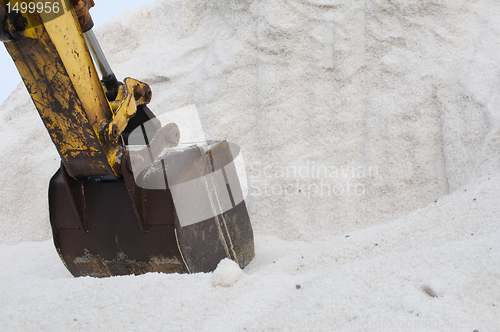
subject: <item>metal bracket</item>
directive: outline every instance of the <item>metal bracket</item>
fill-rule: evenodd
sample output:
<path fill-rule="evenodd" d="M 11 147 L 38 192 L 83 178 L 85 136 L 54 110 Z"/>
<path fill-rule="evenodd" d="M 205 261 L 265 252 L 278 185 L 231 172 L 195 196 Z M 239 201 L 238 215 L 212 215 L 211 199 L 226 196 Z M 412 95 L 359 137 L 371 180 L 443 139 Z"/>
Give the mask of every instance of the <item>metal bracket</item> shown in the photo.
<path fill-rule="evenodd" d="M 106 141 L 111 144 L 117 143 L 121 134 L 126 128 L 130 117 L 136 114 L 137 106 L 147 104 L 151 101 L 152 93 L 150 88 L 147 84 L 131 78 L 126 78 L 124 81 L 124 85 L 119 88 L 116 100 L 110 103 L 113 111 L 113 119 L 105 126 L 103 134 Z"/>
<path fill-rule="evenodd" d="M 138 221 L 140 228 L 142 232 L 147 232 L 146 217 L 147 219 L 145 207 L 146 202 L 144 189 L 139 187 L 136 183 L 133 175 L 129 152 L 127 151 L 123 154 L 121 166 L 122 173 L 132 205 L 134 211 Z"/>
<path fill-rule="evenodd" d="M 66 190 L 70 199 L 72 207 L 77 217 L 79 227 L 83 234 L 89 232 L 88 225 L 88 220 L 87 215 L 85 198 L 84 181 L 78 180 L 70 176 L 63 163 L 62 162 L 60 167 Z"/>

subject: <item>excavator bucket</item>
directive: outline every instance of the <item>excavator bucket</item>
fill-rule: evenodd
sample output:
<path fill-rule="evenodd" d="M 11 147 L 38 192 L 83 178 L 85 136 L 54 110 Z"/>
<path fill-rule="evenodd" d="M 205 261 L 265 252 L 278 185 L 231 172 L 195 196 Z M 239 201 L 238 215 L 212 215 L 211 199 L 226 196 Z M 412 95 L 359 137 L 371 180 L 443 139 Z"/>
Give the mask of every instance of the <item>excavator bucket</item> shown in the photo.
<path fill-rule="evenodd" d="M 181 273 L 209 272 L 214 270 L 221 259 L 231 258 L 242 268 L 250 262 L 254 255 L 253 233 L 234 162 L 238 148 L 225 141 L 175 146 L 176 127 L 172 123 L 161 129 L 146 106 L 141 106 L 123 134 L 128 149 L 122 159 L 122 180 L 112 176 L 89 176 L 79 179 L 71 178 L 63 164 L 50 181 L 49 192 L 50 218 L 55 246 L 66 267 L 75 276 L 108 277 L 118 275 L 142 274 L 149 272 Z M 131 141 L 142 138 L 136 133 L 145 132 L 147 128 L 156 132 L 151 142 L 143 135 L 144 145 L 130 145 Z"/>

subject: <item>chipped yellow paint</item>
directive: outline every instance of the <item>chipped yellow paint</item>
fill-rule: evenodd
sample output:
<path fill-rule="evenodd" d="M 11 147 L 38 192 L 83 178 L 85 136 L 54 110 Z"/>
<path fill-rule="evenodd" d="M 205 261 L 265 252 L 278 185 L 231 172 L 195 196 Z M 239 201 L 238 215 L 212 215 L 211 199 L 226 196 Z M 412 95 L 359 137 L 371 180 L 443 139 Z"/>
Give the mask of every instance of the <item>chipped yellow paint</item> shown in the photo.
<path fill-rule="evenodd" d="M 106 98 L 100 80 L 86 44 L 74 10 L 68 0 L 62 0 L 62 9 L 65 13 L 61 15 L 45 13 L 22 14 L 28 19 L 29 24 L 24 38 L 5 44 L 19 71 L 35 105 L 69 173 L 73 176 L 112 174 L 118 176 L 115 170 L 116 157 L 120 146 L 107 144 L 100 136 L 100 129 L 113 118 L 110 105 Z"/>
<path fill-rule="evenodd" d="M 105 97 L 99 77 L 84 39 L 74 10 L 70 10 L 68 13 L 56 19 L 53 19 L 53 14 L 42 13 L 40 16 L 45 23 L 44 25 L 54 44 L 55 48 L 64 64 L 68 74 L 92 125 L 97 135 L 103 122 L 112 116 L 109 103 Z M 62 2 L 66 5 L 66 10 L 70 6 L 67 0 Z"/>

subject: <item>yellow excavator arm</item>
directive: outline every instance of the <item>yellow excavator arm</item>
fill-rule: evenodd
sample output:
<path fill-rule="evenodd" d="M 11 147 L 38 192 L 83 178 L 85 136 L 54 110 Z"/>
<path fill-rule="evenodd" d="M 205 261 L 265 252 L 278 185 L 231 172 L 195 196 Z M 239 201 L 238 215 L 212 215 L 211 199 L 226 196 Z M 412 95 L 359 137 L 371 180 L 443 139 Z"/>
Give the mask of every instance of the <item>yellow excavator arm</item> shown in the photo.
<path fill-rule="evenodd" d="M 254 256 L 253 232 L 233 161 L 237 150 L 225 141 L 195 144 L 177 148 L 180 136 L 179 128 L 172 123 L 160 128 L 160 123 L 146 106 L 153 96 L 148 85 L 131 78 L 119 83 L 112 71 L 91 29 L 93 25 L 89 10 L 94 4 L 92 0 L 66 0 L 36 1 L 0 0 L 0 38 L 12 58 L 61 158 L 62 164 L 49 183 L 49 211 L 55 246 L 63 262 L 73 275 L 102 277 L 151 272 L 206 272 L 214 270 L 220 260 L 227 257 L 235 261 L 243 268 Z M 129 136 L 139 138 L 135 146 L 128 140 Z"/>
<path fill-rule="evenodd" d="M 121 94 L 121 103 L 113 109 L 106 96 L 105 88 L 101 82 L 90 53 L 79 21 L 89 22 L 88 9 L 79 11 L 83 18 L 78 20 L 77 11 L 73 9 L 73 4 L 68 0 L 49 2 L 58 4 L 59 13 L 36 12 L 16 13 L 11 9 L 17 4 L 19 9 L 21 1 L 10 1 L 9 6 L 5 7 L 5 0 L 1 0 L 4 15 L 9 14 L 10 20 L 19 23 L 11 25 L 12 34 L 8 34 L 11 40 L 5 44 L 54 143 L 69 174 L 74 177 L 94 175 L 113 174 L 119 177 L 119 168 L 117 168 L 118 155 L 123 153 L 122 145 L 118 138 L 126 127 L 130 117 L 134 115 L 138 105 L 148 103 L 151 98 L 151 91 L 146 84 L 129 79 L 121 90 L 125 92 Z M 78 1 L 71 1 L 76 5 L 84 1 Z M 4 13 L 10 9 L 10 13 Z"/>

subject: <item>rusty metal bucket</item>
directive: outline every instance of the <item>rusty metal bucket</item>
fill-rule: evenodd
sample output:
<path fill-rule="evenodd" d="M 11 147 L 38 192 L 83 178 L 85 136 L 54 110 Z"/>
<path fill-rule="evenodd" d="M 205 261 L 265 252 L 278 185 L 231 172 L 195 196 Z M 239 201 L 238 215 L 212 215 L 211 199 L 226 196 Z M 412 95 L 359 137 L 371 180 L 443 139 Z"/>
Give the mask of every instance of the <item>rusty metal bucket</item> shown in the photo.
<path fill-rule="evenodd" d="M 150 164 L 141 168 L 136 161 L 145 150 L 127 151 L 122 160 L 122 180 L 111 176 L 94 176 L 76 180 L 70 176 L 62 165 L 50 181 L 49 192 L 50 218 L 55 246 L 64 264 L 74 276 L 108 277 L 118 275 L 142 274 L 149 272 L 181 273 L 209 272 L 214 270 L 221 259 L 231 258 L 242 268 L 254 258 L 254 245 L 253 232 L 233 161 L 235 150 L 229 143 L 223 141 L 197 145 L 190 145 L 167 149 Z M 138 120 L 134 125 L 142 125 L 145 121 Z M 152 116 L 142 114 L 144 120 Z M 148 113 L 147 109 L 140 113 Z"/>

